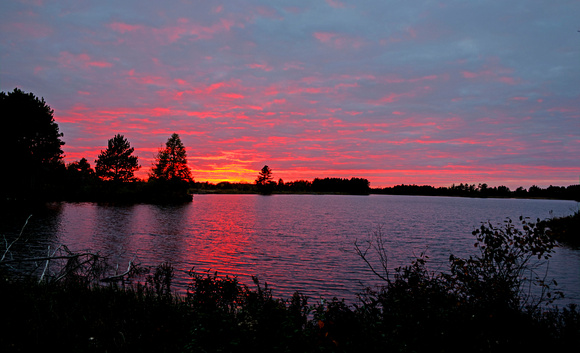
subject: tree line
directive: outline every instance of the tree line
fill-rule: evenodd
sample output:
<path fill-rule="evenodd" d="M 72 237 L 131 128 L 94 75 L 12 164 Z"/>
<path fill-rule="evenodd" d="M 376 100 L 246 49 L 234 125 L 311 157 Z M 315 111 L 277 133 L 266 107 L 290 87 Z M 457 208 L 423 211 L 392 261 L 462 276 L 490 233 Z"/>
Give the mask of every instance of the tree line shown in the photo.
<path fill-rule="evenodd" d="M 506 186 L 491 187 L 486 184 L 462 184 L 446 187 L 435 187 L 427 185 L 407 185 L 403 184 L 390 187 L 372 189 L 372 193 L 377 194 L 406 195 L 441 196 L 481 197 L 508 198 L 545 198 L 571 200 L 580 201 L 580 185 L 560 186 L 550 186 L 546 188 L 542 188 L 534 185 L 527 189 L 520 186 L 517 189 L 513 190 Z"/>
<path fill-rule="evenodd" d="M 316 178 L 312 181 L 304 180 L 299 180 L 286 182 L 280 177 L 277 182 L 274 179 L 272 169 L 266 164 L 259 172 L 254 184 L 239 182 L 241 183 L 221 182 L 216 184 L 204 183 L 194 183 L 198 192 L 216 192 L 259 193 L 263 194 L 282 193 L 328 193 L 368 195 L 370 191 L 370 183 L 367 179 L 361 178 L 333 178 L 329 177 L 323 178 Z"/>

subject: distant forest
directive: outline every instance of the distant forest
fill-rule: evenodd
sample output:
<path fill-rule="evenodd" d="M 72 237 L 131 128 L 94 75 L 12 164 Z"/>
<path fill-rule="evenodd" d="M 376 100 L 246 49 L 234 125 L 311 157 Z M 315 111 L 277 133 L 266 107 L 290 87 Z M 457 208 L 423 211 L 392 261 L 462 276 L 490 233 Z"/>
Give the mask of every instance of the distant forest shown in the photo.
<path fill-rule="evenodd" d="M 403 195 L 447 196 L 477 197 L 512 198 L 544 198 L 570 200 L 580 201 L 580 185 L 560 186 L 550 186 L 544 189 L 534 185 L 527 189 L 520 187 L 512 191 L 507 186 L 490 187 L 486 184 L 462 184 L 446 187 L 436 187 L 425 185 L 399 185 L 391 187 L 379 188 L 372 189 L 371 193 L 378 194 Z"/>
<path fill-rule="evenodd" d="M 528 189 L 520 187 L 512 191 L 507 186 L 490 187 L 486 184 L 461 184 L 448 187 L 437 187 L 426 185 L 407 185 L 403 184 L 391 187 L 379 188 L 371 188 L 368 180 L 364 178 L 316 178 L 312 181 L 301 180 L 285 182 L 281 179 L 273 185 L 272 193 L 332 193 L 365 195 L 372 194 L 402 195 L 435 196 L 474 197 L 484 198 L 488 197 L 497 198 L 544 198 L 580 201 L 580 185 L 560 186 L 550 186 L 546 188 L 541 188 L 537 186 L 532 186 Z M 220 182 L 216 184 L 205 182 L 193 182 L 192 187 L 196 193 L 257 193 L 256 184 L 244 183 Z"/>
<path fill-rule="evenodd" d="M 300 180 L 285 182 L 280 178 L 277 182 L 271 181 L 267 184 L 271 187 L 267 193 L 277 193 L 281 194 L 288 193 L 329 193 L 350 194 L 367 195 L 371 193 L 370 182 L 364 178 L 337 178 L 328 177 L 324 178 L 316 178 L 312 181 L 304 180 Z M 196 193 L 262 193 L 259 188 L 257 183 L 243 183 L 221 182 L 214 184 L 207 182 L 194 182 L 192 186 Z"/>

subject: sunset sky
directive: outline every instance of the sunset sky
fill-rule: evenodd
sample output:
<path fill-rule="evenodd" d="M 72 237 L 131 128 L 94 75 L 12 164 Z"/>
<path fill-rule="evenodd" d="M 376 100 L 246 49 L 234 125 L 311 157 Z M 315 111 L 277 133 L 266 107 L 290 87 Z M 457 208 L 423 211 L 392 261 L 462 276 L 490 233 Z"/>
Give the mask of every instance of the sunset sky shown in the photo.
<path fill-rule="evenodd" d="M 371 188 L 413 183 L 440 186 L 463 183 L 519 187 L 579 184 L 580 169 L 580 1 L 493 0 L 463 1 L 316 0 L 310 1 L 79 1 L 7 0 L 0 3 L 0 91 L 8 92 L 17 87 L 44 99 L 54 110 L 55 119 L 64 135 L 66 163 L 86 157 L 93 166 L 98 153 L 117 132 L 126 136 L 143 166 L 138 176 L 146 177 L 157 151 L 175 131 L 187 148 L 189 165 L 196 181 L 253 181 L 264 164 L 270 165 L 275 177 L 288 181 L 321 177 L 363 177 L 371 180 Z"/>

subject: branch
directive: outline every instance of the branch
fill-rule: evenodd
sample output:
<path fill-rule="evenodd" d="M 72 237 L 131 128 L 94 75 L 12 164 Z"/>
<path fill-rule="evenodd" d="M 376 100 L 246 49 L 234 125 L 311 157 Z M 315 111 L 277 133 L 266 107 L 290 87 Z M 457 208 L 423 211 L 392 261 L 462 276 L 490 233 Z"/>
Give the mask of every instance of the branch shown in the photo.
<path fill-rule="evenodd" d="M 13 242 L 8 245 L 1 259 L 0 258 L 0 262 L 3 262 L 5 258 L 13 244 L 14 244 L 19 240 L 23 233 L 24 229 L 26 226 L 29 220 L 32 216 L 32 213 L 27 219 L 21 230 L 19 235 L 18 236 Z"/>
<path fill-rule="evenodd" d="M 124 273 L 112 276 L 107 277 L 100 280 L 102 282 L 111 282 L 121 280 L 126 276 L 130 274 L 134 269 L 135 267 L 132 262 L 133 261 L 130 261 L 127 269 Z"/>
<path fill-rule="evenodd" d="M 388 278 L 388 271 L 387 273 L 387 277 L 384 276 L 377 272 L 367 258 L 366 255 L 371 246 L 371 245 L 370 241 L 369 244 L 367 248 L 364 252 L 360 249 L 358 244 L 356 240 L 355 239 L 355 244 L 354 242 L 356 252 L 365 262 L 371 271 L 377 276 L 388 283 L 390 283 L 390 281 Z"/>
<path fill-rule="evenodd" d="M 52 256 L 40 257 L 36 258 L 16 259 L 5 261 L 2 263 L 6 264 L 10 263 L 31 262 L 35 262 L 55 260 L 64 259 L 72 259 L 81 257 L 85 256 L 100 257 L 100 255 L 91 253 L 79 253 L 81 254 L 66 255 Z"/>

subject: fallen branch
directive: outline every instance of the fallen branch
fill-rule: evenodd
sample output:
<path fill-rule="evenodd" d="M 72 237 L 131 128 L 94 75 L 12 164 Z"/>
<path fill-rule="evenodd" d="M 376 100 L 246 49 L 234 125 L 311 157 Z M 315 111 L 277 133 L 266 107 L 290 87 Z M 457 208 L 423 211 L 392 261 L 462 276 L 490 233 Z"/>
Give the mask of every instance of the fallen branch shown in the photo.
<path fill-rule="evenodd" d="M 102 282 L 112 282 L 122 280 L 127 276 L 137 271 L 138 270 L 136 266 L 130 261 L 127 269 L 124 273 L 112 276 L 107 277 L 99 280 Z"/>
<path fill-rule="evenodd" d="M 98 258 L 101 257 L 100 255 L 91 253 L 79 253 L 81 254 L 65 255 L 52 256 L 32 258 L 18 259 L 14 259 L 6 261 L 3 261 L 3 264 L 17 263 L 26 262 L 36 262 L 56 260 L 69 259 L 73 259 L 85 256 L 93 256 Z"/>
<path fill-rule="evenodd" d="M 29 219 L 33 216 L 31 215 L 29 215 L 29 216 L 25 222 L 25 223 L 21 229 L 21 230 L 17 238 L 8 245 L 7 246 L 3 254 L 2 258 L 0 258 L 0 262 L 3 262 L 6 256 L 10 251 L 10 249 L 21 237 L 23 233 L 24 229 L 28 223 Z"/>

